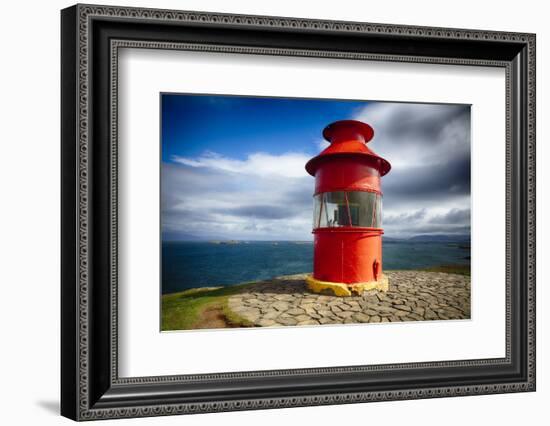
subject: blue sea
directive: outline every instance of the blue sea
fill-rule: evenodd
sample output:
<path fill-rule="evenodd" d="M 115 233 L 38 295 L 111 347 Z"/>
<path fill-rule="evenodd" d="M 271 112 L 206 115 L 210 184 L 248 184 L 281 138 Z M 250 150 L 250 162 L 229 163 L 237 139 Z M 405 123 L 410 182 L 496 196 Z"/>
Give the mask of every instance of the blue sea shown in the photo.
<path fill-rule="evenodd" d="M 162 242 L 162 294 L 177 292 L 191 288 L 218 286 L 229 286 L 244 282 L 268 279 L 278 276 L 311 272 L 313 261 L 313 244 L 309 242 L 255 242 L 228 242 Z M 383 267 L 388 270 L 413 269 L 444 265 L 470 263 L 469 243 L 393 241 L 383 241 Z"/>

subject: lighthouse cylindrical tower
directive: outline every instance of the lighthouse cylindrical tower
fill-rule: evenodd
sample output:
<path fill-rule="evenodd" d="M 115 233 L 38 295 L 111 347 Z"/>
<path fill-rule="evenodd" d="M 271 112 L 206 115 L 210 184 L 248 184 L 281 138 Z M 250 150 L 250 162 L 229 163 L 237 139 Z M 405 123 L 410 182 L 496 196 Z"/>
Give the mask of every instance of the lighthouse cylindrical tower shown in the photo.
<path fill-rule="evenodd" d="M 382 236 L 383 232 L 381 220 L 382 204 L 381 177 L 388 173 L 391 167 L 390 163 L 370 150 L 366 144 L 373 138 L 374 132 L 371 126 L 363 122 L 352 120 L 341 120 L 328 125 L 323 132 L 323 136 L 331 144 L 317 156 L 308 161 L 305 167 L 307 172 L 315 178 L 313 230 L 314 238 L 314 262 L 313 275 L 307 278 L 308 288 L 315 292 L 328 292 L 340 296 L 349 296 L 373 289 L 387 291 L 389 285 L 387 277 L 382 273 Z"/>

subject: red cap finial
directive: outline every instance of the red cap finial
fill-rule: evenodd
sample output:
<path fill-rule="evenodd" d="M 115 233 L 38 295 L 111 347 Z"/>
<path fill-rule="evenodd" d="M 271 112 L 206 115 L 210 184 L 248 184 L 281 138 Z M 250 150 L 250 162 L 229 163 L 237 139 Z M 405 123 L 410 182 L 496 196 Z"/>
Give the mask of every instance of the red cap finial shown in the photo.
<path fill-rule="evenodd" d="M 373 167 L 379 170 L 381 177 L 389 172 L 391 168 L 390 163 L 370 150 L 366 145 L 374 137 L 374 130 L 370 125 L 356 120 L 341 120 L 328 125 L 323 132 L 323 137 L 332 144 L 323 150 L 320 154 L 308 161 L 305 167 L 307 172 L 313 176 L 322 162 L 334 157 L 354 157 L 366 161 Z"/>
<path fill-rule="evenodd" d="M 335 143 L 353 140 L 358 140 L 367 143 L 374 137 L 374 129 L 369 125 L 363 122 L 355 120 L 341 120 L 329 124 L 323 131 L 323 137 L 331 143 Z"/>

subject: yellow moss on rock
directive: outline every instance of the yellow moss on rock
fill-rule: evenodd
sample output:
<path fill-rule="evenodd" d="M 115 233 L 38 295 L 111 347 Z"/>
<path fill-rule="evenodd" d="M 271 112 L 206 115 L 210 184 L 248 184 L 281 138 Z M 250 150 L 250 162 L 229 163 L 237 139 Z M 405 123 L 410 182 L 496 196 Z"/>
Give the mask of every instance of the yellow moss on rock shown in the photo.
<path fill-rule="evenodd" d="M 309 275 L 306 279 L 306 283 L 309 290 L 315 293 L 322 293 L 328 291 L 332 292 L 335 296 L 348 297 L 357 294 L 361 294 L 365 291 L 371 290 L 388 291 L 389 287 L 389 280 L 383 273 L 380 280 L 360 283 L 348 284 L 344 283 L 328 282 L 315 279 L 313 276 Z"/>

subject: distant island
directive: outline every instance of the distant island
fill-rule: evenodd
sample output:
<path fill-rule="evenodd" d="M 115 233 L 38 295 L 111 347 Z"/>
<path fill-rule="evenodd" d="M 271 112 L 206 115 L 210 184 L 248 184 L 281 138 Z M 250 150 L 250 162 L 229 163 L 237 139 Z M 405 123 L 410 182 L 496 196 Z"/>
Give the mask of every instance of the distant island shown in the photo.
<path fill-rule="evenodd" d="M 215 244 L 229 244 L 227 245 L 235 244 L 239 244 L 246 243 L 248 242 L 236 240 L 222 240 L 220 241 L 216 240 L 212 240 L 214 241 L 209 241 L 210 243 Z"/>

